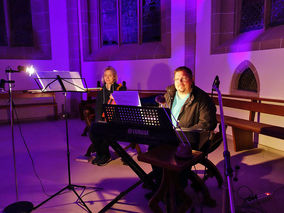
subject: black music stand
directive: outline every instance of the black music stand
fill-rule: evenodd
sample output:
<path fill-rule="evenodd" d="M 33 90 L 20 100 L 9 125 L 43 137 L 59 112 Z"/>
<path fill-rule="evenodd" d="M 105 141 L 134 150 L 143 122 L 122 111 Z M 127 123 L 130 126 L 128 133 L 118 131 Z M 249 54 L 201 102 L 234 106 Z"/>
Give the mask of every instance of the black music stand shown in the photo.
<path fill-rule="evenodd" d="M 72 190 L 79 200 L 89 213 L 91 213 L 91 211 L 74 188 L 81 188 L 86 189 L 86 186 L 78 185 L 71 184 L 70 158 L 69 142 L 68 133 L 68 117 L 66 111 L 66 98 L 67 92 L 84 92 L 85 90 L 82 81 L 82 79 L 77 72 L 57 72 L 59 71 L 54 72 L 50 71 L 51 72 L 47 72 L 37 73 L 38 78 L 35 79 L 43 93 L 44 92 L 52 91 L 57 92 L 64 92 L 64 100 L 63 117 L 65 118 L 66 130 L 66 136 L 67 154 L 68 176 L 68 185 L 63 188 L 33 208 L 35 210 L 48 201 L 61 193 L 66 190 Z"/>
<path fill-rule="evenodd" d="M 129 127 L 128 131 L 127 140 L 134 141 L 140 141 L 139 143 L 150 145 L 158 145 L 165 144 L 178 145 L 180 141 L 172 125 L 170 115 L 169 109 L 162 108 L 156 107 L 140 107 L 134 106 L 112 105 L 104 105 L 104 111 L 107 123 L 110 125 L 124 128 Z M 149 140 L 143 141 L 143 138 L 148 135 L 156 140 Z M 162 137 L 163 134 L 166 137 Z"/>

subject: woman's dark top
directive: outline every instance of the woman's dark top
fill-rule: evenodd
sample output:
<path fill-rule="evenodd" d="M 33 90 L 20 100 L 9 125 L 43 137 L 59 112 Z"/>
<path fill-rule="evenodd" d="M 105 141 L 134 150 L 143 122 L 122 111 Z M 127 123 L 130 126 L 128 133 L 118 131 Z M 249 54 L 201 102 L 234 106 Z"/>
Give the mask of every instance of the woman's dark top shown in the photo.
<path fill-rule="evenodd" d="M 95 114 L 95 122 L 102 120 L 103 106 L 103 104 L 107 104 L 110 96 L 113 92 L 114 91 L 122 91 L 126 90 L 126 87 L 119 84 L 115 83 L 111 85 L 111 89 L 109 91 L 104 84 L 101 91 L 98 94 L 96 99 Z"/>

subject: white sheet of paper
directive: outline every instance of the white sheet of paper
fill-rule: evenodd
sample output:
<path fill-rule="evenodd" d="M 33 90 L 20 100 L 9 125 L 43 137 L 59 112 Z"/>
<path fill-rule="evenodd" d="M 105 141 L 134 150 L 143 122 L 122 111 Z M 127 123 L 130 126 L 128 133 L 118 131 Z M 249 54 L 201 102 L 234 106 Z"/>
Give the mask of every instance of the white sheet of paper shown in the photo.
<path fill-rule="evenodd" d="M 141 106 L 141 104 L 138 91 L 114 91 L 112 94 L 113 97 L 117 105 L 134 106 Z"/>
<path fill-rule="evenodd" d="M 58 75 L 62 78 L 62 81 L 66 90 L 67 91 L 71 91 L 84 92 L 85 90 L 80 74 L 78 72 L 60 71 L 45 71 L 41 72 L 36 72 L 38 80 L 40 83 L 43 92 L 48 91 L 62 91 L 62 88 L 58 80 L 54 80 L 56 79 Z"/>

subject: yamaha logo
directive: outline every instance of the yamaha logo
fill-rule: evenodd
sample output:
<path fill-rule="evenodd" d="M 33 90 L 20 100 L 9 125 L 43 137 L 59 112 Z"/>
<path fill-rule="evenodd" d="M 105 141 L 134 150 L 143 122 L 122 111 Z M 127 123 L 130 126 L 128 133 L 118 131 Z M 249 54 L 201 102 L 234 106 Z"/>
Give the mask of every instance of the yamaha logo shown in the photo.
<path fill-rule="evenodd" d="M 149 134 L 148 130 L 134 129 L 129 128 L 128 130 L 128 134 L 139 135 L 148 136 Z"/>

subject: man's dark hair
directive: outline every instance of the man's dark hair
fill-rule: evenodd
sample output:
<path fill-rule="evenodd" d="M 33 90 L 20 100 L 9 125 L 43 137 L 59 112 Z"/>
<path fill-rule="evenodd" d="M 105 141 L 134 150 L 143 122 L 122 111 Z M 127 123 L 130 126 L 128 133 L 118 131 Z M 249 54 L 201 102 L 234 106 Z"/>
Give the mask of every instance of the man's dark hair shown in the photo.
<path fill-rule="evenodd" d="M 183 71 L 187 73 L 188 77 L 190 77 L 192 80 L 193 77 L 192 70 L 189 68 L 185 66 L 181 66 L 177 68 L 176 68 L 174 72 L 174 74 L 179 71 Z"/>

